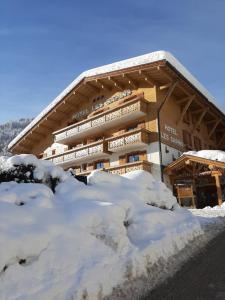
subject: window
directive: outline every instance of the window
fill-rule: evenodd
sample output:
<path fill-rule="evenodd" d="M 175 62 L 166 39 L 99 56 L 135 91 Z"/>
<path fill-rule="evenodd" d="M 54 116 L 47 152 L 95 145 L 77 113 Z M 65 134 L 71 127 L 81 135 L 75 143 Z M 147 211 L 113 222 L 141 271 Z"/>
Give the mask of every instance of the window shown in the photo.
<path fill-rule="evenodd" d="M 183 131 L 183 141 L 187 148 L 193 149 L 192 148 L 192 140 L 191 135 L 188 131 L 184 130 Z"/>
<path fill-rule="evenodd" d="M 198 150 L 196 151 L 201 150 L 201 140 L 197 137 L 195 135 L 194 140 L 194 144 L 195 150 Z"/>
<path fill-rule="evenodd" d="M 102 162 L 97 162 L 96 165 L 96 169 L 103 169 L 104 167 L 104 162 L 100 161 Z"/>
<path fill-rule="evenodd" d="M 86 171 L 87 169 L 87 164 L 82 164 L 81 169 L 82 171 Z"/>
<path fill-rule="evenodd" d="M 133 131 L 133 130 L 137 129 L 137 125 L 134 125 L 127 128 L 128 133 L 129 131 Z"/>
<path fill-rule="evenodd" d="M 132 154 L 128 156 L 128 162 L 130 163 L 139 161 L 139 155 L 137 154 Z"/>

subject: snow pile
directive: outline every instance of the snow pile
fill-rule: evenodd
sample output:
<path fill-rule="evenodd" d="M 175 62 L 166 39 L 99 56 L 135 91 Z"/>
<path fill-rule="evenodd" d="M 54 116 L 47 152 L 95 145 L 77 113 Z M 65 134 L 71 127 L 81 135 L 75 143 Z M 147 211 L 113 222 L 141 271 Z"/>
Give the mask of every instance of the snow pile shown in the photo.
<path fill-rule="evenodd" d="M 5 181 L 9 181 L 9 179 L 14 180 L 20 182 L 26 181 L 27 182 L 36 182 L 47 183 L 50 179 L 52 180 L 56 179 L 61 182 L 62 182 L 72 175 L 61 168 L 54 165 L 51 161 L 39 160 L 36 156 L 28 154 L 21 154 L 10 157 L 4 156 L 0 157 L 0 180 Z"/>
<path fill-rule="evenodd" d="M 224 210 L 225 208 L 225 203 L 224 201 L 221 205 L 217 205 L 213 207 L 207 206 L 202 209 L 204 210 Z"/>
<path fill-rule="evenodd" d="M 199 151 L 190 151 L 183 154 L 186 155 L 190 155 L 199 157 L 207 159 L 212 160 L 223 162 L 225 163 L 225 152 L 220 150 L 203 150 Z"/>
<path fill-rule="evenodd" d="M 161 208 L 174 209 L 178 207 L 180 207 L 179 206 L 176 199 L 173 195 L 171 190 L 167 188 L 165 184 L 160 181 L 156 181 L 153 176 L 153 175 L 147 172 L 140 171 L 136 170 L 138 171 L 129 172 L 122 176 L 131 180 L 132 180 L 132 186 L 136 189 L 141 189 L 145 188 L 148 190 L 147 194 L 145 189 L 141 198 L 147 203 L 153 206 L 156 206 Z M 138 191 L 139 195 L 140 195 L 141 191 Z"/>
<path fill-rule="evenodd" d="M 55 194 L 46 186 L 41 184 L 6 182 L 0 184 L 0 289 L 1 299 L 102 299 L 106 295 L 110 295 L 114 288 L 153 272 L 152 265 L 160 265 L 160 259 L 168 260 L 169 257 L 176 254 L 195 238 L 202 234 L 200 225 L 196 218 L 189 212 L 176 204 L 176 200 L 163 184 L 157 183 L 150 174 L 143 171 L 135 171 L 123 176 L 94 171 L 88 178 L 87 186 L 65 173 L 65 179 L 56 186 Z M 37 168 L 43 168 L 42 162 L 36 164 Z M 18 162 L 16 157 L 7 163 L 11 163 Z M 137 292 L 141 295 L 145 291 L 141 289 Z M 129 295 L 126 299 L 131 299 L 133 295 Z M 155 206 L 163 207 L 168 209 L 161 209 Z"/>

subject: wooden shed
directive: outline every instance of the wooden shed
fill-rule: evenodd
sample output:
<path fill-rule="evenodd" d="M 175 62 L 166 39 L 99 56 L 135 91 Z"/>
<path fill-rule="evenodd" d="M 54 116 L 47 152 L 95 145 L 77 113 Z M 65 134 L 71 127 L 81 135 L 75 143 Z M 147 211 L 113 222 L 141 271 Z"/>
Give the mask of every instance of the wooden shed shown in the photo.
<path fill-rule="evenodd" d="M 167 166 L 164 170 L 165 175 L 169 176 L 171 185 L 173 186 L 173 190 L 174 194 L 177 198 L 181 206 L 194 207 L 198 208 L 202 208 L 206 206 L 210 206 L 221 205 L 224 200 L 225 202 L 225 163 L 220 161 L 208 159 L 188 154 L 185 154 Z"/>

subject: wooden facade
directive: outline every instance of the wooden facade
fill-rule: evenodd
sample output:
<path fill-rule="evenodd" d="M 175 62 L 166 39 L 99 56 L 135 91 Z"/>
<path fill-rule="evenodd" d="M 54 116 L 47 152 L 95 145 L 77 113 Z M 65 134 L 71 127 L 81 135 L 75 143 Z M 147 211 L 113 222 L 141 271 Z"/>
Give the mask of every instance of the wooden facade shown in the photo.
<path fill-rule="evenodd" d="M 92 76 L 85 77 L 63 96 L 61 100 L 50 107 L 47 114 L 43 114 L 35 124 L 10 147 L 13 154 L 26 153 L 32 153 L 43 159 L 50 160 L 66 169 L 73 168 L 77 174 L 87 174 L 97 168 L 103 168 L 113 172 L 123 173 L 133 169 L 128 166 L 135 166 L 135 169 L 146 169 L 152 172 L 155 177 L 159 178 L 163 167 L 180 157 L 182 153 L 188 150 L 213 149 L 225 149 L 225 115 L 176 69 L 166 59 Z"/>

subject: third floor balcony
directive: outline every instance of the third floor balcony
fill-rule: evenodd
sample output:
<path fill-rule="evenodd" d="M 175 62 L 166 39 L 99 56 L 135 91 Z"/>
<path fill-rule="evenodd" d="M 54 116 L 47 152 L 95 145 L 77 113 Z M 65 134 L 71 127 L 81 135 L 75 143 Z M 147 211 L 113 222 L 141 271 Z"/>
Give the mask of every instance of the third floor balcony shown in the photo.
<path fill-rule="evenodd" d="M 133 99 L 121 104 L 114 108 L 106 110 L 105 112 L 100 113 L 97 115 L 86 119 L 82 121 L 72 125 L 64 128 L 58 131 L 54 132 L 55 138 L 55 142 L 65 144 L 69 144 L 77 141 L 89 136 L 91 136 L 103 133 L 107 130 L 127 123 L 137 119 L 146 115 L 148 102 L 144 98 L 143 94 L 139 94 L 141 95 L 136 95 Z"/>

